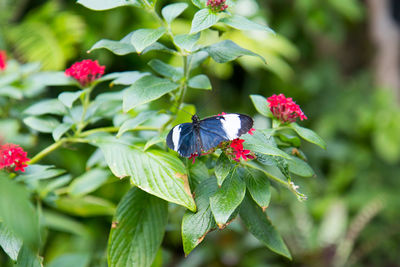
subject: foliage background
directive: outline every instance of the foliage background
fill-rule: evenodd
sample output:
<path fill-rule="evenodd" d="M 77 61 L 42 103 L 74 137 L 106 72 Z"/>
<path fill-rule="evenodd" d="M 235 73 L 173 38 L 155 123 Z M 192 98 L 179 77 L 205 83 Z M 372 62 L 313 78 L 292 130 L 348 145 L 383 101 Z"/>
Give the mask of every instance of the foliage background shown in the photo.
<path fill-rule="evenodd" d="M 273 191 L 273 203 L 269 208 L 272 219 L 283 235 L 293 255 L 293 262 L 268 252 L 256 241 L 243 231 L 239 222 L 231 224 L 228 231 L 211 234 L 185 259 L 181 245 L 179 219 L 181 210 L 177 208 L 175 217 L 171 216 L 161 255 L 165 266 L 318 266 L 330 264 L 335 261 L 358 266 L 399 266 L 398 245 L 400 241 L 400 228 L 398 212 L 400 203 L 397 192 L 400 187 L 399 174 L 400 142 L 399 103 L 391 92 L 375 82 L 372 65 L 376 50 L 368 31 L 369 11 L 365 2 L 354 0 L 305 1 L 277 0 L 239 0 L 236 7 L 238 12 L 255 20 L 265 20 L 279 35 L 275 37 L 261 36 L 246 36 L 227 30 L 227 36 L 242 46 L 261 54 L 267 59 L 267 66 L 248 59 L 221 65 L 209 61 L 203 66 L 213 85 L 213 92 L 192 92 L 186 100 L 195 104 L 201 117 L 222 112 L 240 112 L 255 115 L 248 94 L 270 95 L 280 93 L 293 97 L 310 119 L 302 124 L 319 133 L 328 144 L 326 152 L 304 143 L 309 162 L 317 173 L 317 178 L 296 180 L 310 199 L 300 204 L 289 192 Z M 86 58 L 98 59 L 102 65 L 106 65 L 106 72 L 146 69 L 150 55 L 139 56 L 135 54 L 119 57 L 105 50 L 86 52 L 100 38 L 118 40 L 136 28 L 154 26 L 150 17 L 139 9 L 122 8 L 101 12 L 93 12 L 71 1 L 1 0 L 0 5 L 0 47 L 7 50 L 12 57 L 22 62 L 40 62 L 44 70 L 63 70 L 74 61 Z M 80 216 L 74 213 L 75 221 L 69 230 L 57 229 L 51 232 L 44 254 L 46 261 L 50 262 L 65 253 L 84 266 L 88 253 L 95 255 L 89 266 L 103 266 L 110 222 L 110 216 Z M 56 164 L 77 176 L 85 171 L 86 162 L 93 149 L 88 146 L 86 154 L 62 148 L 43 160 L 47 164 Z M 0 131 L 7 132 L 6 138 L 11 142 L 15 138 L 28 149 L 28 155 L 33 155 L 52 142 L 49 136 L 32 137 L 25 127 L 12 133 L 5 122 L 8 118 L 1 118 Z M 128 182 L 111 182 L 94 193 L 109 199 L 116 204 L 128 187 Z M 195 9 L 190 7 L 176 23 L 176 28 L 187 31 Z M 61 92 L 59 86 L 45 90 L 44 95 L 55 97 Z M 0 251 L 0 265 L 8 266 L 7 256 Z M 163 60 L 174 62 L 174 57 L 163 55 Z M 25 101 L 21 110 L 30 105 L 29 101 Z M 100 91 L 110 90 L 105 86 Z"/>

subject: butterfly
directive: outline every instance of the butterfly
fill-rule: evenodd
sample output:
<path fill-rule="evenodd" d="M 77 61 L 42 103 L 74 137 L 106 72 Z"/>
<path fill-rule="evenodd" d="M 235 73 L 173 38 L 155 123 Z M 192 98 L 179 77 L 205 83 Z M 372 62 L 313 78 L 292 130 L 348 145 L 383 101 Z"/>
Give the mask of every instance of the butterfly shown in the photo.
<path fill-rule="evenodd" d="M 192 115 L 192 123 L 184 123 L 174 126 L 169 133 L 166 139 L 167 146 L 171 149 L 178 152 L 181 157 L 190 157 L 196 154 L 200 156 L 201 152 L 207 151 L 219 145 L 221 142 L 233 140 L 248 132 L 253 127 L 253 118 L 243 114 L 232 113 L 230 114 L 219 115 L 206 118 L 202 120 L 196 115 Z"/>

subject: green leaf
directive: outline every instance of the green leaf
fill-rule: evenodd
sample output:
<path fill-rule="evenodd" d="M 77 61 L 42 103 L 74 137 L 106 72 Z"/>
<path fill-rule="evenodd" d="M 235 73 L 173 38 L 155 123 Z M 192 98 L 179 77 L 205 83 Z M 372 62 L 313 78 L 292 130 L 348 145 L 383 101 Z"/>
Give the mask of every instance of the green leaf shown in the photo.
<path fill-rule="evenodd" d="M 270 155 L 277 156 L 285 158 L 290 159 L 290 156 L 286 153 L 275 146 L 272 145 L 270 141 L 268 140 L 272 138 L 273 137 L 268 138 L 260 131 L 255 131 L 253 135 L 247 134 L 243 135 L 242 137 L 245 141 L 243 144 L 244 149 L 247 149 L 252 151 L 253 152 L 259 153 L 265 155 Z"/>
<path fill-rule="evenodd" d="M 90 193 L 94 191 L 100 187 L 107 181 L 110 174 L 108 171 L 101 169 L 93 169 L 86 172 L 82 175 L 74 179 L 74 180 L 70 185 L 68 188 L 68 193 L 73 196 L 82 196 Z"/>
<path fill-rule="evenodd" d="M 264 58 L 261 56 L 255 53 L 241 47 L 229 40 L 225 40 L 220 42 L 219 42 L 203 48 L 216 62 L 221 63 L 225 63 L 234 60 L 239 57 L 246 55 L 259 57 L 264 63 L 266 63 Z"/>
<path fill-rule="evenodd" d="M 260 207 L 259 208 L 247 193 L 243 201 L 240 208 L 240 215 L 248 230 L 251 233 L 259 240 L 271 250 L 290 259 L 291 259 L 290 253 L 281 237 L 278 232 L 267 217 Z"/>
<path fill-rule="evenodd" d="M 112 138 L 96 141 L 96 143 L 101 149 L 105 157 L 107 163 L 114 175 L 120 178 L 127 176 L 131 176 L 131 183 L 137 186 L 147 192 L 171 202 L 184 206 L 193 211 L 197 210 L 191 194 L 187 176 L 186 169 L 182 162 L 176 157 L 166 152 L 155 150 L 150 150 L 144 151 Z"/>
<path fill-rule="evenodd" d="M 29 115 L 36 115 L 36 116 L 40 115 L 49 114 L 60 115 L 64 115 L 68 112 L 67 111 L 64 105 L 57 99 L 51 99 L 47 100 L 44 100 L 37 103 L 31 106 L 23 112 Z"/>
<path fill-rule="evenodd" d="M 99 11 L 100 10 L 105 10 L 112 9 L 117 7 L 126 6 L 135 6 L 140 7 L 140 4 L 135 0 L 79 0 L 76 2 L 90 9 Z"/>
<path fill-rule="evenodd" d="M 16 267 L 43 267 L 42 260 L 38 254 L 32 251 L 32 249 L 28 246 L 24 244 L 19 254 L 16 265 L 13 266 Z"/>
<path fill-rule="evenodd" d="M 6 254 L 14 261 L 16 261 L 18 257 L 19 252 L 22 246 L 22 240 L 18 237 L 12 232 L 2 223 L 0 223 L 0 245 Z"/>
<path fill-rule="evenodd" d="M 123 72 L 119 73 L 118 78 L 112 81 L 111 84 L 112 85 L 130 85 L 142 77 L 149 75 L 151 74 L 147 72 L 144 73 L 136 71 L 125 71 L 127 72 Z"/>
<path fill-rule="evenodd" d="M 192 21 L 191 29 L 189 34 L 193 34 L 209 28 L 217 23 L 219 19 L 218 16 L 209 9 L 207 7 L 196 12 Z"/>
<path fill-rule="evenodd" d="M 18 175 L 15 179 L 16 181 L 28 183 L 34 181 L 47 179 L 55 177 L 65 173 L 65 170 L 61 169 L 55 169 L 53 165 L 47 165 L 31 164 L 33 165 L 29 165 L 25 170 L 25 173 Z"/>
<path fill-rule="evenodd" d="M 260 171 L 253 169 L 248 168 L 246 171 L 245 180 L 247 188 L 251 196 L 256 203 L 264 210 L 268 207 L 270 200 L 271 196 L 270 187 L 270 183 L 268 179 L 265 175 L 265 174 Z"/>
<path fill-rule="evenodd" d="M 132 109 L 139 105 L 144 104 L 157 99 L 166 94 L 176 89 L 179 85 L 168 80 L 148 75 L 150 76 L 145 76 L 137 80 L 137 81 L 124 91 L 123 100 L 123 109 L 125 113 Z"/>
<path fill-rule="evenodd" d="M 125 266 L 146 267 L 151 265 L 161 244 L 164 235 L 168 214 L 168 207 L 166 202 L 160 199 L 146 193 L 137 188 L 131 188 L 119 203 L 115 217 L 113 219 L 113 225 L 110 234 L 108 249 L 108 266 L 113 267 Z"/>
<path fill-rule="evenodd" d="M 148 47 L 154 43 L 166 32 L 165 28 L 161 27 L 157 29 L 141 29 L 134 31 L 131 37 L 131 43 L 135 48 L 138 54 L 140 54 L 144 49 Z"/>
<path fill-rule="evenodd" d="M 190 80 L 188 82 L 188 86 L 192 88 L 200 89 L 211 90 L 212 88 L 211 82 L 207 76 L 203 74 L 201 74 L 190 78 Z"/>
<path fill-rule="evenodd" d="M 288 161 L 288 163 L 289 171 L 297 175 L 304 177 L 311 177 L 315 175 L 315 174 L 312 168 L 303 160 L 297 157 L 293 156 L 291 156 L 291 160 Z"/>
<path fill-rule="evenodd" d="M 79 198 L 63 196 L 58 198 L 55 202 L 56 208 L 64 212 L 74 215 L 85 217 L 107 215 L 113 215 L 115 212 L 115 205 L 108 200 L 88 195 L 83 197 Z"/>
<path fill-rule="evenodd" d="M 0 173 L 0 219 L 7 229 L 20 238 L 27 244 L 33 247 L 37 247 L 39 240 L 39 230 L 38 219 L 34 209 L 29 200 L 30 196 L 24 187 L 8 179 L 7 177 Z"/>
<path fill-rule="evenodd" d="M 174 36 L 174 42 L 178 47 L 187 52 L 193 52 L 197 50 L 198 49 L 196 45 L 200 37 L 200 31 L 199 33 L 193 34 L 186 34 L 178 35 Z"/>
<path fill-rule="evenodd" d="M 266 98 L 260 95 L 250 95 L 251 101 L 252 99 L 253 104 L 257 111 L 257 112 L 266 117 L 272 117 L 272 114 L 268 106 L 268 103 Z"/>
<path fill-rule="evenodd" d="M 65 75 L 65 72 L 61 71 L 50 71 L 46 72 L 40 72 L 35 74 L 31 77 L 30 78 L 32 79 L 32 83 L 41 85 L 46 86 L 59 86 L 70 85 L 74 85 L 78 84 L 76 80 L 70 77 Z"/>
<path fill-rule="evenodd" d="M 56 141 L 58 141 L 72 126 L 72 124 L 70 123 L 64 123 L 60 124 L 53 130 L 52 135 L 53 139 Z"/>
<path fill-rule="evenodd" d="M 21 90 L 16 87 L 12 86 L 5 86 L 0 88 L 0 96 L 3 96 L 19 100 L 23 98 L 23 94 Z"/>
<path fill-rule="evenodd" d="M 159 74 L 165 77 L 170 78 L 174 81 L 177 81 L 183 78 L 183 72 L 182 68 L 176 68 L 157 59 L 152 59 L 148 64 L 151 68 Z"/>
<path fill-rule="evenodd" d="M 35 117 L 31 116 L 24 119 L 23 120 L 24 123 L 29 127 L 39 132 L 48 133 L 52 133 L 58 126 L 60 124 L 58 120 L 52 117 Z"/>
<path fill-rule="evenodd" d="M 233 167 L 233 165 L 225 154 L 226 153 L 221 153 L 221 154 L 218 159 L 215 168 L 215 174 L 218 182 L 218 186 L 221 186 L 223 183 L 225 179 L 231 171 Z"/>
<path fill-rule="evenodd" d="M 210 199 L 210 206 L 216 222 L 219 228 L 223 228 L 224 227 L 235 210 L 240 204 L 245 196 L 246 188 L 245 182 L 240 178 L 238 174 L 236 168 L 230 172 L 230 173 L 222 185 L 214 195 Z"/>
<path fill-rule="evenodd" d="M 206 7 L 207 6 L 206 3 L 208 1 L 204 0 L 192 0 L 192 3 L 196 6 L 201 9 Z"/>
<path fill-rule="evenodd" d="M 248 30 L 253 30 L 266 31 L 270 33 L 275 33 L 272 29 L 267 26 L 259 24 L 255 22 L 251 21 L 246 18 L 242 16 L 236 15 L 232 15 L 234 16 L 226 17 L 220 20 L 220 22 L 224 23 L 236 29 L 241 30 L 247 31 Z"/>
<path fill-rule="evenodd" d="M 136 53 L 136 51 L 135 47 L 131 44 L 131 40 L 133 32 L 131 32 L 119 41 L 104 39 L 102 39 L 95 43 L 88 51 L 88 53 L 92 52 L 94 50 L 104 48 L 108 50 L 117 55 L 124 55 L 132 53 Z"/>
<path fill-rule="evenodd" d="M 138 126 L 145 122 L 156 114 L 155 113 L 154 111 L 143 111 L 145 112 L 140 112 L 137 116 L 131 119 L 126 120 L 121 126 L 118 132 L 117 136 L 118 138 L 122 136 L 125 132 L 135 129 Z"/>
<path fill-rule="evenodd" d="M 195 199 L 197 207 L 197 212 L 186 211 L 186 212 L 182 220 L 182 238 L 185 255 L 188 255 L 198 244 L 202 242 L 206 234 L 217 227 L 212 213 L 210 209 L 210 203 L 209 198 L 217 192 L 218 187 L 214 178 L 209 179 L 205 180 L 198 185 L 195 191 Z"/>
<path fill-rule="evenodd" d="M 168 53 L 174 55 L 176 54 L 176 51 L 167 47 L 164 45 L 158 42 L 156 42 L 154 43 L 143 50 L 142 55 L 143 55 L 151 51 L 158 51 Z"/>
<path fill-rule="evenodd" d="M 59 213 L 52 211 L 47 210 L 43 211 L 43 226 L 47 227 L 47 228 L 63 232 L 77 235 L 81 236 L 86 237 L 90 236 L 90 230 L 86 228 L 86 226 L 82 223 L 78 222 L 77 220 L 73 219 L 69 216 Z"/>
<path fill-rule="evenodd" d="M 326 144 L 324 140 L 320 137 L 313 131 L 309 129 L 300 126 L 296 123 L 292 123 L 288 125 L 295 131 L 304 139 L 319 146 L 324 149 L 326 149 Z"/>
<path fill-rule="evenodd" d="M 64 92 L 59 95 L 58 98 L 66 107 L 71 108 L 72 108 L 73 103 L 84 93 L 84 90 L 79 90 L 81 91 L 73 92 Z"/>
<path fill-rule="evenodd" d="M 89 265 L 90 259 L 90 254 L 86 253 L 67 253 L 59 256 L 46 265 L 46 267 L 86 267 Z"/>
<path fill-rule="evenodd" d="M 173 3 L 175 4 L 170 4 L 164 7 L 161 11 L 162 15 L 167 22 L 169 24 L 185 10 L 188 6 L 188 4 L 186 3 Z"/>

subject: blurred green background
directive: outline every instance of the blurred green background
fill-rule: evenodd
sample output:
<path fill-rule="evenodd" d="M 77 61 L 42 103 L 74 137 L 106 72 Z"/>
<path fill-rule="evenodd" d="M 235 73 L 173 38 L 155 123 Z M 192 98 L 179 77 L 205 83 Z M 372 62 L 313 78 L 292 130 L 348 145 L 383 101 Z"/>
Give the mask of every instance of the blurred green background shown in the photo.
<path fill-rule="evenodd" d="M 326 151 L 303 142 L 303 148 L 318 176 L 310 179 L 294 178 L 309 199 L 305 202 L 299 203 L 293 195 L 285 190 L 274 190 L 269 213 L 272 220 L 282 234 L 293 255 L 292 262 L 270 252 L 257 241 L 244 231 L 240 221 L 235 221 L 225 230 L 212 233 L 188 257 L 184 258 L 180 236 L 180 221 L 184 210 L 172 205 L 169 226 L 158 260 L 162 259 L 163 266 L 241 266 L 245 267 L 274 266 L 400 266 L 399 246 L 400 242 L 400 198 L 398 194 L 400 187 L 400 84 L 399 41 L 400 29 L 398 1 L 370 0 L 237 0 L 232 10 L 255 21 L 265 22 L 277 32 L 276 36 L 251 32 L 246 34 L 230 29 L 218 27 L 202 36 L 203 43 L 212 42 L 220 35 L 264 56 L 268 64 L 246 57 L 231 64 L 218 64 L 210 60 L 203 64 L 202 71 L 210 77 L 213 87 L 212 92 L 191 92 L 185 102 L 195 104 L 201 117 L 223 112 L 240 112 L 255 115 L 248 94 L 260 94 L 266 96 L 282 93 L 293 98 L 301 107 L 309 119 L 300 123 L 312 129 L 327 141 L 328 147 Z M 119 57 L 106 50 L 97 50 L 87 55 L 86 51 L 101 38 L 119 40 L 134 29 L 156 27 L 151 17 L 139 9 L 129 7 L 99 12 L 89 10 L 73 1 L 51 0 L 0 0 L 0 48 L 5 49 L 10 57 L 22 62 L 40 62 L 43 70 L 63 70 L 75 61 L 87 58 L 98 59 L 101 64 L 106 66 L 106 72 L 134 70 L 148 71 L 147 61 L 155 57 L 174 63 L 177 59 L 169 55 L 152 53 L 141 56 L 134 54 Z M 83 216 L 72 214 L 74 222 L 69 229 L 58 229 L 54 225 L 47 235 L 48 242 L 42 253 L 46 263 L 54 261 L 51 266 L 64 266 L 59 255 L 74 257 L 79 264 L 73 266 L 105 266 L 106 247 L 111 216 Z M 75 150 L 61 149 L 42 162 L 64 168 L 77 176 L 84 172 L 87 159 L 93 149 L 87 149 L 87 154 L 78 153 L 79 148 Z M 94 193 L 116 203 L 128 186 L 128 181 L 114 182 Z M 50 135 L 40 135 L 39 137 L 22 139 L 30 156 L 52 142 Z M 187 32 L 190 27 L 190 20 L 196 10 L 192 5 L 172 27 L 177 32 Z M 41 96 L 56 97 L 63 89 L 55 86 L 43 92 Z M 0 266 L 7 266 L 7 256 L 0 251 Z M 173 1 L 159 1 L 158 8 Z M 261 126 L 264 122 L 255 117 L 256 124 Z M 27 128 L 14 130 L 27 134 Z M 92 255 L 89 262 L 85 253 Z"/>

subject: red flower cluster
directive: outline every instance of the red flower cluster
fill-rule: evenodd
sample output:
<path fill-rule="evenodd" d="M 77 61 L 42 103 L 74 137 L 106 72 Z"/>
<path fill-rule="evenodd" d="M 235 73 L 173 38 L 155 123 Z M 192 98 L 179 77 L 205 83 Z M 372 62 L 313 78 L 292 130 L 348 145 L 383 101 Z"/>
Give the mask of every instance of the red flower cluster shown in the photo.
<path fill-rule="evenodd" d="M 207 1 L 207 5 L 212 11 L 216 12 L 220 12 L 223 11 L 228 8 L 228 4 L 227 6 L 225 3 L 226 0 L 209 0 Z"/>
<path fill-rule="evenodd" d="M 24 172 L 26 167 L 29 166 L 25 163 L 30 160 L 27 156 L 27 152 L 24 151 L 20 146 L 13 144 L 3 144 L 5 145 L 0 145 L 0 169 L 2 169 L 6 167 L 9 167 L 14 168 L 15 171 L 21 170 L 20 171 Z"/>
<path fill-rule="evenodd" d="M 0 50 L 0 71 L 2 71 L 6 69 L 7 65 L 7 56 L 5 51 L 4 50 Z"/>
<path fill-rule="evenodd" d="M 80 61 L 82 62 L 77 62 L 73 64 L 70 68 L 66 69 L 65 74 L 67 76 L 73 77 L 75 79 L 83 86 L 85 86 L 89 84 L 103 75 L 105 70 L 105 66 L 100 66 L 97 60 L 93 61 L 89 59 L 85 60 Z"/>
<path fill-rule="evenodd" d="M 245 140 L 237 138 L 238 139 L 235 139 L 231 142 L 230 147 L 233 148 L 235 157 L 235 161 L 239 162 L 241 157 L 245 160 L 249 159 L 253 159 L 255 157 L 252 155 L 248 155 L 252 152 L 249 150 L 247 150 L 243 149 L 243 143 Z"/>
<path fill-rule="evenodd" d="M 293 98 L 286 98 L 283 94 L 275 95 L 275 94 L 270 97 L 266 100 L 269 104 L 270 109 L 274 116 L 280 120 L 284 123 L 287 122 L 295 122 L 298 117 L 302 120 L 307 118 L 303 112 L 300 108 L 292 99 Z"/>

